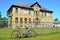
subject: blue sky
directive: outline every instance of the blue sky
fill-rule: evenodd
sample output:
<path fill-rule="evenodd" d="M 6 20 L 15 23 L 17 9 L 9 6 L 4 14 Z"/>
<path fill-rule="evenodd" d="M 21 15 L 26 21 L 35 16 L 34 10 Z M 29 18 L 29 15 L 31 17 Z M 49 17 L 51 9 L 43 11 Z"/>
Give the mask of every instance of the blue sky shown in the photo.
<path fill-rule="evenodd" d="M 3 17 L 7 17 L 6 13 L 7 15 L 7 12 L 8 8 L 9 9 L 11 5 L 16 3 L 19 2 L 23 2 L 27 4 L 30 3 L 35 3 L 36 1 L 42 6 L 50 10 L 54 11 L 52 15 L 54 19 L 55 18 L 59 18 L 60 21 L 60 0 L 0 0 L 0 9 L 2 16 Z"/>

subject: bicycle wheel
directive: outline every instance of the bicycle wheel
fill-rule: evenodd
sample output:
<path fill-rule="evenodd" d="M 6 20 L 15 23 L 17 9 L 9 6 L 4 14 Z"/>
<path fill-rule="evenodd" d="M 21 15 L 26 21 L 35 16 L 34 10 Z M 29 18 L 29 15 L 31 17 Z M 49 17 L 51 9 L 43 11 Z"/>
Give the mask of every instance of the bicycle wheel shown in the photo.
<path fill-rule="evenodd" d="M 36 32 L 34 30 L 30 30 L 29 33 L 30 38 L 31 37 L 35 37 L 36 36 Z"/>
<path fill-rule="evenodd" d="M 11 38 L 20 38 L 20 32 L 17 30 L 13 31 L 11 34 Z"/>

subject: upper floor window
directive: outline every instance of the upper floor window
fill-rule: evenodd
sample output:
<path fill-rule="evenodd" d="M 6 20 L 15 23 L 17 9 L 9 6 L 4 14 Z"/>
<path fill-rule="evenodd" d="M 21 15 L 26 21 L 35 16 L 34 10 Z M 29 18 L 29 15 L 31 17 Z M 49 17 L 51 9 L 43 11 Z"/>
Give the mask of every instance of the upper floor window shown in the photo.
<path fill-rule="evenodd" d="M 46 12 L 42 12 L 42 16 L 46 16 Z"/>
<path fill-rule="evenodd" d="M 35 15 L 38 15 L 38 11 L 35 11 Z"/>
<path fill-rule="evenodd" d="M 16 16 L 15 21 L 17 24 L 18 22 L 18 18 Z"/>
<path fill-rule="evenodd" d="M 20 23 L 23 23 L 23 18 L 20 18 Z"/>
<path fill-rule="evenodd" d="M 31 12 L 32 11 L 28 10 L 28 14 L 31 14 Z"/>
<path fill-rule="evenodd" d="M 21 8 L 20 10 L 20 14 L 23 14 L 24 13 L 24 9 Z"/>
<path fill-rule="evenodd" d="M 16 13 L 18 13 L 18 8 L 16 8 Z"/>
<path fill-rule="evenodd" d="M 36 8 L 36 9 L 40 7 L 36 4 L 35 5 L 34 7 Z"/>
<path fill-rule="evenodd" d="M 24 13 L 27 14 L 28 12 L 29 11 L 25 9 Z"/>

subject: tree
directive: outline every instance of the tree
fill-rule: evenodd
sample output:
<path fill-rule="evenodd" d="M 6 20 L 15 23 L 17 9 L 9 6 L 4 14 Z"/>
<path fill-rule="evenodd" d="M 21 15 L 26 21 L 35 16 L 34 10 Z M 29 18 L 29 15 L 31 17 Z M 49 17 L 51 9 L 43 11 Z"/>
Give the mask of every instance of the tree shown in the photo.
<path fill-rule="evenodd" d="M 58 21 L 58 18 L 55 18 L 54 21 Z"/>
<path fill-rule="evenodd" d="M 1 11 L 0 13 L 0 19 L 1 17 Z"/>
<path fill-rule="evenodd" d="M 0 20 L 3 20 L 1 21 L 0 22 L 0 26 L 1 28 L 6 27 L 7 27 L 8 24 L 7 17 L 2 17 Z"/>
<path fill-rule="evenodd" d="M 0 27 L 4 28 L 2 27 L 7 27 L 8 24 L 7 17 L 1 17 L 2 16 L 0 11 L 0 26 Z"/>
<path fill-rule="evenodd" d="M 7 17 L 3 17 L 2 20 L 7 20 Z"/>

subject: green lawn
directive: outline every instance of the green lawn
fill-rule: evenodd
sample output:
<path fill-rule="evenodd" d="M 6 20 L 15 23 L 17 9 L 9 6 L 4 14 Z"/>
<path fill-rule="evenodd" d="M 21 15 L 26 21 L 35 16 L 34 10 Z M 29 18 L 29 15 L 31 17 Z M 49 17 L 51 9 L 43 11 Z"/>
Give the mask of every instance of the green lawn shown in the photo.
<path fill-rule="evenodd" d="M 35 38 L 34 37 L 30 38 L 32 37 L 27 38 L 23 38 L 19 39 L 20 40 L 60 40 L 60 28 L 35 28 L 37 29 L 33 29 L 36 33 L 37 34 Z M 11 36 L 12 29 L 6 28 L 0 28 L 0 40 L 18 40 L 18 39 L 19 38 L 12 39 L 10 38 Z M 22 29 L 24 33 L 25 30 L 26 29 Z"/>

